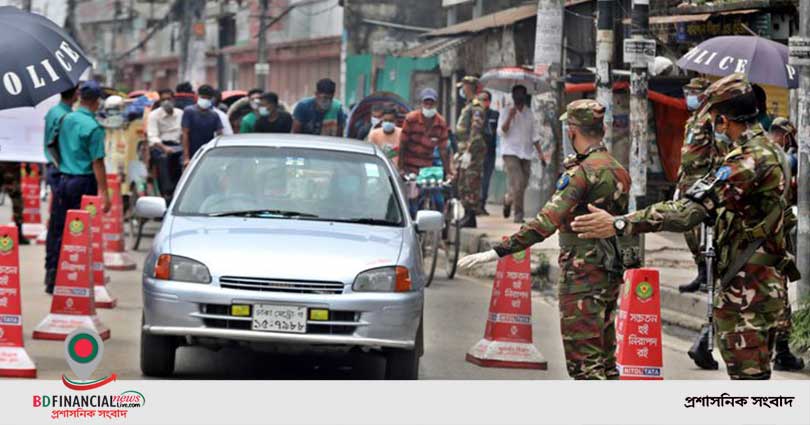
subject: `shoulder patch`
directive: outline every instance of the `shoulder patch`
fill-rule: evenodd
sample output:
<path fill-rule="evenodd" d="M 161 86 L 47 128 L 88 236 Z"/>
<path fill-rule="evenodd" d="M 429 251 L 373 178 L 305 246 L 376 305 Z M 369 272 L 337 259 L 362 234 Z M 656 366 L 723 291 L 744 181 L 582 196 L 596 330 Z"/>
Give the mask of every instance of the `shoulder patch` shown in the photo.
<path fill-rule="evenodd" d="M 558 180 L 556 185 L 556 189 L 559 190 L 563 190 L 569 184 L 570 180 L 570 176 L 566 173 L 564 173 Z"/>
<path fill-rule="evenodd" d="M 722 166 L 722 167 L 718 169 L 715 175 L 716 179 L 719 181 L 724 181 L 728 179 L 731 173 L 731 168 L 728 166 Z"/>

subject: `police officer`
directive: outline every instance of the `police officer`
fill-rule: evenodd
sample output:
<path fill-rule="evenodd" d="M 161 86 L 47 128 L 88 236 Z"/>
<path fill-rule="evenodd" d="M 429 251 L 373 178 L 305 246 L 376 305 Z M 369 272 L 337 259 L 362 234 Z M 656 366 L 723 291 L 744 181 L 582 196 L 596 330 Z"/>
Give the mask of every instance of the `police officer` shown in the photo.
<path fill-rule="evenodd" d="M 705 220 L 713 224 L 715 245 L 718 249 L 715 299 L 713 303 L 717 342 L 731 379 L 770 379 L 770 363 L 777 323 L 785 308 L 784 281 L 786 275 L 791 281 L 798 279 L 798 270 L 786 251 L 783 223 L 785 206 L 784 194 L 787 172 L 757 119 L 758 112 L 752 87 L 740 73 L 721 78 L 706 90 L 715 140 L 732 140 L 734 147 L 716 172 L 707 176 L 687 191 L 686 199 L 658 203 L 628 215 L 620 216 L 589 206 L 592 213 L 577 217 L 571 227 L 582 238 L 599 238 L 659 231 L 686 231 Z"/>
<path fill-rule="evenodd" d="M 46 266 L 46 292 L 53 292 L 65 219 L 68 210 L 80 208 L 82 196 L 100 194 L 103 199 L 103 211 L 108 213 L 111 203 L 107 188 L 104 161 L 105 130 L 96 119 L 95 115 L 101 104 L 102 88 L 96 81 L 91 80 L 83 83 L 80 88 L 80 102 L 77 110 L 66 115 L 62 121 L 59 133 L 59 148 L 61 159 L 59 170 L 61 175 L 54 194 L 54 200 L 49 225 L 49 235 L 54 235 L 48 239 Z"/>
<path fill-rule="evenodd" d="M 487 148 L 485 134 L 485 128 L 486 110 L 479 100 L 474 95 L 470 87 L 477 83 L 477 78 L 468 76 L 464 78 L 465 92 L 471 98 L 460 114 L 456 129 L 456 135 L 458 142 L 460 159 L 459 164 L 460 169 L 458 187 L 459 197 L 465 209 L 466 216 L 462 223 L 464 227 L 477 227 L 476 214 L 480 207 L 482 181 Z"/>
<path fill-rule="evenodd" d="M 521 251 L 547 238 L 560 228 L 560 250 L 559 261 L 562 271 L 558 290 L 561 328 L 568 372 L 574 379 L 616 379 L 618 375 L 615 362 L 615 341 L 614 314 L 623 272 L 616 240 L 602 241 L 579 239 L 569 226 L 576 216 L 588 212 L 588 205 L 594 203 L 615 214 L 626 213 L 629 199 L 630 175 L 607 151 L 602 142 L 604 133 L 603 120 L 605 108 L 594 100 L 585 99 L 571 102 L 560 119 L 568 122 L 568 136 L 576 153 L 565 160 L 566 170 L 556 184 L 557 191 L 535 219 L 524 225 L 521 230 L 493 250 L 464 257 L 459 261 L 459 267 L 468 267 Z"/>

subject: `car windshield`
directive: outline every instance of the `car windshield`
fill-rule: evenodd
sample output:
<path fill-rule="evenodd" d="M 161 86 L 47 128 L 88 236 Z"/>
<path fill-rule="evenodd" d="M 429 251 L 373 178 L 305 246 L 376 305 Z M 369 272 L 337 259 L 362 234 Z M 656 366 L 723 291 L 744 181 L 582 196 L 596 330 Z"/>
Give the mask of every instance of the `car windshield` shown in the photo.
<path fill-rule="evenodd" d="M 178 198 L 173 214 L 204 216 L 235 216 L 353 222 L 376 225 L 402 225 L 403 217 L 392 179 L 384 162 L 375 156 L 356 153 L 337 152 L 316 149 L 258 147 L 222 147 L 210 150 L 200 160 Z"/>

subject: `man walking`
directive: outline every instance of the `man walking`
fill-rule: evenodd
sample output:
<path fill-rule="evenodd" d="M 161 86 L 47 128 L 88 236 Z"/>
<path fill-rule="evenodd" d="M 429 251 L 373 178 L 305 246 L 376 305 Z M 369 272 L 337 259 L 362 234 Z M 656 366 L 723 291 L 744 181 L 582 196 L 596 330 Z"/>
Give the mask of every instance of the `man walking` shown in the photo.
<path fill-rule="evenodd" d="M 446 180 L 453 175 L 447 148 L 448 140 L 448 128 L 445 119 L 436 110 L 438 95 L 434 89 L 428 88 L 422 90 L 420 97 L 421 108 L 414 110 L 407 114 L 402 129 L 399 146 L 400 150 L 398 163 L 401 174 L 418 174 L 420 169 L 433 166 L 433 152 L 438 146 Z"/>
<path fill-rule="evenodd" d="M 259 117 L 255 124 L 255 132 L 260 133 L 290 133 L 292 126 L 292 118 L 290 114 L 279 109 L 279 100 L 277 94 L 270 92 L 262 95 L 258 109 L 258 113 Z"/>
<path fill-rule="evenodd" d="M 521 85 L 515 85 L 512 90 L 512 97 L 514 104 L 506 114 L 502 114 L 498 125 L 502 144 L 502 154 L 508 182 L 508 190 L 504 200 L 504 217 L 508 218 L 514 206 L 514 222 L 522 223 L 524 219 L 524 196 L 531 173 L 532 145 L 536 150 L 538 155 L 543 156 L 539 146 L 539 140 L 535 139 L 535 125 L 534 116 L 528 104 L 528 95 L 526 87 Z"/>
<path fill-rule="evenodd" d="M 102 90 L 100 85 L 95 81 L 89 80 L 80 87 L 80 103 L 77 111 L 68 113 L 64 118 L 59 132 L 60 170 L 61 176 L 56 188 L 51 216 L 49 223 L 49 236 L 47 248 L 46 273 L 46 293 L 53 293 L 66 214 L 68 210 L 80 208 L 82 195 L 101 195 L 103 199 L 103 211 L 107 213 L 112 205 L 107 188 L 104 160 L 105 130 L 95 118 L 95 113 L 99 109 Z"/>
<path fill-rule="evenodd" d="M 293 123 L 292 132 L 306 134 L 330 136 L 342 136 L 346 121 L 346 115 L 340 102 L 334 99 L 336 88 L 335 82 L 327 78 L 317 82 L 315 96 L 301 100 L 296 106 L 293 112 Z"/>
<path fill-rule="evenodd" d="M 605 108 L 594 100 L 585 99 L 571 102 L 560 119 L 568 122 L 568 136 L 576 153 L 565 160 L 565 171 L 557 182 L 557 190 L 535 219 L 521 227 L 520 231 L 492 250 L 462 258 L 458 266 L 464 268 L 522 251 L 548 238 L 559 228 L 561 278 L 558 290 L 559 298 L 560 324 L 568 373 L 573 379 L 618 379 L 615 361 L 615 339 L 614 316 L 623 270 L 620 254 L 615 240 L 607 242 L 580 239 L 572 232 L 571 225 L 575 217 L 588 212 L 587 206 L 594 203 L 618 215 L 626 212 L 629 199 L 630 177 L 628 173 L 601 143 L 604 133 L 603 119 Z"/>
<path fill-rule="evenodd" d="M 215 93 L 214 89 L 209 85 L 201 85 L 198 90 L 196 104 L 188 107 L 183 111 L 182 124 L 183 166 L 187 166 L 190 160 L 200 148 L 222 132 L 223 127 L 219 116 L 212 110 Z"/>
<path fill-rule="evenodd" d="M 486 204 L 488 199 L 490 183 L 494 172 L 496 159 L 498 124 L 500 114 L 491 107 L 492 94 L 488 91 L 484 90 L 479 95 L 479 100 L 486 112 L 485 116 L 484 135 L 486 143 L 486 153 L 484 161 L 481 197 L 481 207 L 478 214 L 486 216 L 489 215 L 486 209 Z"/>
<path fill-rule="evenodd" d="M 465 210 L 466 216 L 462 221 L 462 227 L 477 228 L 476 217 L 480 204 L 483 170 L 487 147 L 484 133 L 485 129 L 486 111 L 477 98 L 472 98 L 462 111 L 456 129 L 456 134 L 458 138 L 460 159 L 458 188 L 459 192 L 459 197 Z"/>
<path fill-rule="evenodd" d="M 160 191 L 167 201 L 171 200 L 176 185 L 182 173 L 182 154 L 183 148 L 181 143 L 183 111 L 175 107 L 174 94 L 171 89 L 163 89 L 159 91 L 160 97 L 160 106 L 150 112 L 147 118 L 147 135 L 150 151 L 150 167 L 157 171 L 157 178 Z"/>
<path fill-rule="evenodd" d="M 249 90 L 248 95 L 251 111 L 241 119 L 239 131 L 241 133 L 250 133 L 255 131 L 255 125 L 258 118 L 258 109 L 260 105 L 263 92 L 261 89 L 256 88 Z"/>

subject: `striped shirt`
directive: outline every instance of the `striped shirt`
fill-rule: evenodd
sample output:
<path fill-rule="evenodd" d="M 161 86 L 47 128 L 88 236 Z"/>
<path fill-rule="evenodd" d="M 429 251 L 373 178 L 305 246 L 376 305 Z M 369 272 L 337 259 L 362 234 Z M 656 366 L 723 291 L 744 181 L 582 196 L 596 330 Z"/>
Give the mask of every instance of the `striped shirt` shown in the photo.
<path fill-rule="evenodd" d="M 400 157 L 399 168 L 406 173 L 418 173 L 420 168 L 433 167 L 433 155 L 435 148 L 446 149 L 448 141 L 448 127 L 443 117 L 437 113 L 428 127 L 420 109 L 407 114 L 402 130 L 400 141 Z"/>

